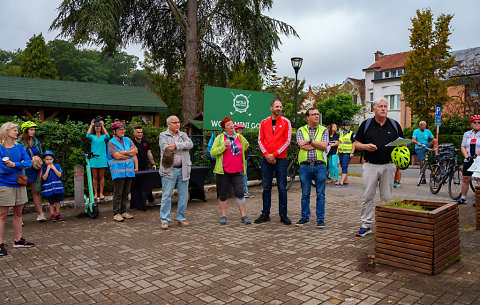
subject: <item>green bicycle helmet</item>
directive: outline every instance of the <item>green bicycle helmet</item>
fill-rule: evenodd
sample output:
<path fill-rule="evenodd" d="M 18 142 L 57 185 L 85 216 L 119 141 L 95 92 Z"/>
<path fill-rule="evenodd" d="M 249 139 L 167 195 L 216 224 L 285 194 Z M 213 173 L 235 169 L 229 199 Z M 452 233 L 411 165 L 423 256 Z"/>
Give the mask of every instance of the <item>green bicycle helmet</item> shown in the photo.
<path fill-rule="evenodd" d="M 23 133 L 30 128 L 34 127 L 38 127 L 37 126 L 34 122 L 30 121 L 27 121 L 21 124 L 21 132 Z"/>
<path fill-rule="evenodd" d="M 403 170 L 407 169 L 409 167 L 410 163 L 410 152 L 408 148 L 404 146 L 398 146 L 396 147 L 395 147 L 391 154 L 391 157 L 394 164 L 399 168 Z"/>

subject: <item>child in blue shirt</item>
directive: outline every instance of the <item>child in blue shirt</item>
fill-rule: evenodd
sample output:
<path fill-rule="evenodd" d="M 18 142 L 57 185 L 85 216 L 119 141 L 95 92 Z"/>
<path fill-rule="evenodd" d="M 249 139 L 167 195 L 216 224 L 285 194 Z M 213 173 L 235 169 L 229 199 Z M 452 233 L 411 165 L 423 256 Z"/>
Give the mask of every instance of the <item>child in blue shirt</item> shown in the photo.
<path fill-rule="evenodd" d="M 42 192 L 44 196 L 48 199 L 49 203 L 50 213 L 51 217 L 50 218 L 53 223 L 58 220 L 62 220 L 62 217 L 60 213 L 60 202 L 64 200 L 64 190 L 61 177 L 62 175 L 62 171 L 61 167 L 57 164 L 53 163 L 55 156 L 52 151 L 47 150 L 43 153 L 42 157 L 45 164 L 42 168 L 41 174 L 42 178 Z"/>

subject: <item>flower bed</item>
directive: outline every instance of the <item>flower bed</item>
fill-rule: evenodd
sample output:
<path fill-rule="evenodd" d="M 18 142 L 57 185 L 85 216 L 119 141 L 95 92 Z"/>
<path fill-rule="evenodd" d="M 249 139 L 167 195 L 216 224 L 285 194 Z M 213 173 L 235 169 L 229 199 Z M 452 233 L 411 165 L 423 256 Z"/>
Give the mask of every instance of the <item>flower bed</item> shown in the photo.
<path fill-rule="evenodd" d="M 433 202 L 427 201 L 408 200 L 408 202 L 420 205 L 428 209 L 428 211 L 412 210 L 380 205 L 376 206 L 375 225 L 376 229 L 375 236 L 375 256 L 378 262 L 389 265 L 429 274 L 438 274 L 460 259 L 459 218 L 458 204 L 454 203 Z"/>

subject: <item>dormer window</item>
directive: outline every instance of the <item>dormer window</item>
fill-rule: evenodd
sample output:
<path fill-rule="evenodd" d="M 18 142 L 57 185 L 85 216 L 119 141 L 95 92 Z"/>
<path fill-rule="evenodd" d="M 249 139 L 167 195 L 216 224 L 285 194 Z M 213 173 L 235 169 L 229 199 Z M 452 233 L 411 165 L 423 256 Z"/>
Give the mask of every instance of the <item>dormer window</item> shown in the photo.
<path fill-rule="evenodd" d="M 383 78 L 390 78 L 399 77 L 404 73 L 404 69 L 399 69 L 395 70 L 385 71 L 383 73 Z"/>

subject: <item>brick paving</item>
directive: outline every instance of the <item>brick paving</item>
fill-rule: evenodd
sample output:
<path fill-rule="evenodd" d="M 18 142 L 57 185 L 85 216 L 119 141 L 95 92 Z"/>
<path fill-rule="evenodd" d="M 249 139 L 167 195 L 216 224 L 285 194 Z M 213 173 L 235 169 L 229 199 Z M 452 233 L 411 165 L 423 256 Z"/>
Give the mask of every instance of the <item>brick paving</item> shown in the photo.
<path fill-rule="evenodd" d="M 101 204 L 101 218 L 93 220 L 86 217 L 74 218 L 72 208 L 64 208 L 65 220 L 61 222 L 35 223 L 34 213 L 25 214 L 24 235 L 37 246 L 30 249 L 13 249 L 9 241 L 9 255 L 0 258 L 0 303 L 9 304 L 109 303 L 120 304 L 347 304 L 480 304 L 480 232 L 475 231 L 474 209 L 471 205 L 473 194 L 469 195 L 469 204 L 460 207 L 462 259 L 438 276 L 431 276 L 382 265 L 372 265 L 373 234 L 363 238 L 354 237 L 354 232 L 358 229 L 361 198 L 361 178 L 349 177 L 349 187 L 338 189 L 331 185 L 327 185 L 326 230 L 316 229 L 314 216 L 303 228 L 282 225 L 279 221 L 276 191 L 273 198 L 272 221 L 258 225 L 242 225 L 234 200 L 229 201 L 227 226 L 218 225 L 219 213 L 214 191 L 207 194 L 208 202 L 190 201 L 186 215 L 192 226 L 184 229 L 175 224 L 167 231 L 160 230 L 159 207 L 149 207 L 146 212 L 134 211 L 135 219 L 119 223 L 113 222 L 110 203 Z M 394 197 L 436 200 L 450 200 L 443 188 L 438 195 L 431 195 L 427 186 L 415 187 L 413 178 L 404 178 L 400 189 L 394 189 Z M 294 224 L 300 217 L 300 186 L 297 182 L 288 194 L 289 216 Z M 261 209 L 261 187 L 251 187 L 249 191 L 256 196 L 247 200 L 248 215 L 252 220 L 258 216 Z M 5 234 L 5 241 L 13 240 L 12 218 L 8 216 Z"/>

